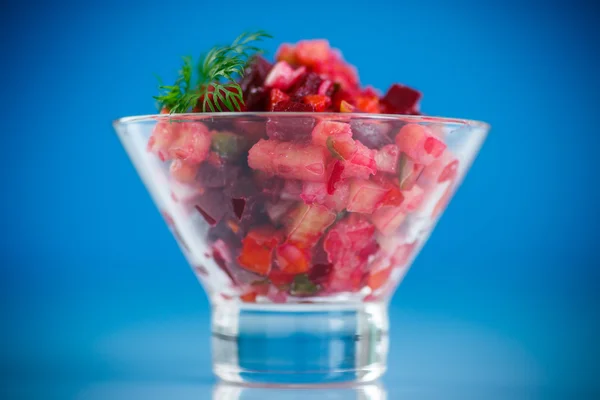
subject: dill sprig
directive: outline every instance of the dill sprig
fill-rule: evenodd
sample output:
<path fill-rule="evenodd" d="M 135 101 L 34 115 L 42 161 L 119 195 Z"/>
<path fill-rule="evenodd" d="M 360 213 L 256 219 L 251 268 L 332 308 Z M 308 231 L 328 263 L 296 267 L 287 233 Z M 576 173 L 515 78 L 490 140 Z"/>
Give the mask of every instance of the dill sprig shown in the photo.
<path fill-rule="evenodd" d="M 172 113 L 185 113 L 196 107 L 201 99 L 201 108 L 203 112 L 212 111 L 239 111 L 244 103 L 242 90 L 236 80 L 243 76 L 244 71 L 250 59 L 255 55 L 263 51 L 253 43 L 273 37 L 264 31 L 259 31 L 251 33 L 244 33 L 236 38 L 231 45 L 215 47 L 208 52 L 194 69 L 191 57 L 183 57 L 183 64 L 173 85 L 159 85 L 160 94 L 154 97 L 158 102 L 160 108 L 166 108 Z"/>

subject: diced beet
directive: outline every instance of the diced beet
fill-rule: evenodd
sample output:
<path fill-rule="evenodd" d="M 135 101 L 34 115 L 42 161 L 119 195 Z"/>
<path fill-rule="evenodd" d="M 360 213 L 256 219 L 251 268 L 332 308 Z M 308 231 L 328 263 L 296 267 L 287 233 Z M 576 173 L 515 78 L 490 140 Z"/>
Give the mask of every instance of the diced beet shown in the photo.
<path fill-rule="evenodd" d="M 300 101 L 282 101 L 274 105 L 273 111 L 278 112 L 314 112 L 315 110 L 313 106 L 309 104 L 302 103 L 301 100 L 303 98 L 299 98 Z"/>
<path fill-rule="evenodd" d="M 194 206 L 210 225 L 214 226 L 222 219 L 229 210 L 225 195 L 221 189 L 208 189 L 194 201 Z"/>
<path fill-rule="evenodd" d="M 242 177 L 234 184 L 225 188 L 224 193 L 231 206 L 227 208 L 231 211 L 230 216 L 236 227 L 244 233 L 258 224 L 267 222 L 267 217 L 263 211 L 264 207 L 265 198 L 261 191 L 256 186 L 252 178 L 248 177 Z"/>
<path fill-rule="evenodd" d="M 290 66 L 286 61 L 278 61 L 273 67 L 265 79 L 264 86 L 268 88 L 277 88 L 285 91 L 297 82 L 305 73 L 306 68 L 302 67 L 295 69 Z"/>
<path fill-rule="evenodd" d="M 267 103 L 268 97 L 268 91 L 262 86 L 258 86 L 256 87 L 252 87 L 244 92 L 244 101 L 247 111 L 264 111 Z"/>
<path fill-rule="evenodd" d="M 271 63 L 259 55 L 256 55 L 251 61 L 246 68 L 243 76 L 239 83 L 243 93 L 246 94 L 249 88 L 254 88 L 263 86 L 264 81 L 272 67 Z"/>
<path fill-rule="evenodd" d="M 421 93 L 409 87 L 398 84 L 393 84 L 388 90 L 386 94 L 381 101 L 386 113 L 401 114 L 409 114 L 407 115 L 419 114 L 418 107 L 418 103 L 421 97 Z"/>
<path fill-rule="evenodd" d="M 329 263 L 327 254 L 324 249 L 323 247 L 324 237 L 322 237 L 313 248 L 312 260 L 312 264 L 314 265 L 321 264 L 327 264 Z"/>
<path fill-rule="evenodd" d="M 399 151 L 397 146 L 393 144 L 389 144 L 376 151 L 375 156 L 375 160 L 378 171 L 396 174 L 398 165 Z"/>
<path fill-rule="evenodd" d="M 233 210 L 238 219 L 242 220 L 242 216 L 246 205 L 246 200 L 242 198 L 234 198 L 231 200 L 232 204 Z"/>
<path fill-rule="evenodd" d="M 253 171 L 253 179 L 258 188 L 260 188 L 261 191 L 266 200 L 275 201 L 279 199 L 281 191 L 284 186 L 285 180 L 280 178 L 271 176 L 261 171 Z"/>
<path fill-rule="evenodd" d="M 311 117 L 284 117 L 280 118 L 276 117 L 268 120 L 266 126 L 267 135 L 269 138 L 284 141 L 306 142 L 306 141 L 310 140 L 310 136 L 314 126 L 315 126 L 315 119 Z"/>
<path fill-rule="evenodd" d="M 310 280 L 316 284 L 322 284 L 328 281 L 329 276 L 333 269 L 333 264 L 329 263 L 325 263 L 323 264 L 317 264 L 313 266 L 309 272 L 308 276 Z"/>
<path fill-rule="evenodd" d="M 266 138 L 266 126 L 267 118 L 255 115 L 247 118 L 232 118 L 233 122 L 233 130 L 238 133 L 245 138 L 249 145 L 251 145 L 255 143 L 262 138 Z M 261 108 L 260 111 L 264 110 L 266 108 Z"/>
<path fill-rule="evenodd" d="M 389 124 L 385 122 L 364 120 L 352 120 L 350 123 L 354 139 L 359 140 L 367 147 L 373 149 L 380 149 L 384 146 L 393 143 L 393 139 L 389 136 L 390 128 L 391 128 Z"/>
<path fill-rule="evenodd" d="M 197 179 L 201 186 L 205 188 L 214 188 L 223 187 L 234 182 L 238 176 L 240 171 L 240 167 L 227 163 L 223 163 L 216 165 L 213 163 L 205 162 L 200 165 L 198 170 Z"/>
<path fill-rule="evenodd" d="M 293 100 L 300 101 L 305 96 L 319 93 L 319 88 L 322 84 L 323 80 L 319 75 L 313 72 L 308 72 L 299 78 L 295 85 L 291 88 L 289 93 Z"/>
<path fill-rule="evenodd" d="M 327 191 L 329 195 L 333 195 L 335 192 L 338 184 L 341 180 L 344 169 L 344 164 L 342 161 L 336 160 L 333 164 L 329 178 L 327 184 Z"/>

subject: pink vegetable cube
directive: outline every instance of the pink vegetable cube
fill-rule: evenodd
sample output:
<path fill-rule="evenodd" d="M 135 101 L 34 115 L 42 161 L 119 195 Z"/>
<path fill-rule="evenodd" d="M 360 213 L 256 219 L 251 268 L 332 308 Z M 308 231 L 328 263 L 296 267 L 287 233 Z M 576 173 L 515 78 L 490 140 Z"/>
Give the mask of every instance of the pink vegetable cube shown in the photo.
<path fill-rule="evenodd" d="M 409 260 L 415 247 L 416 247 L 416 242 L 408 243 L 400 245 L 395 251 L 392 256 L 392 263 L 399 266 L 404 266 Z"/>
<path fill-rule="evenodd" d="M 264 86 L 268 88 L 274 88 L 284 90 L 284 91 L 288 89 L 305 73 L 306 69 L 305 67 L 301 67 L 294 70 L 286 61 L 278 61 L 273 67 L 265 79 Z"/>
<path fill-rule="evenodd" d="M 169 151 L 172 157 L 184 161 L 189 164 L 199 164 L 207 158 L 210 149 L 211 141 L 210 135 L 206 126 L 197 122 L 185 122 L 178 123 L 179 137 L 171 145 Z"/>
<path fill-rule="evenodd" d="M 327 232 L 324 242 L 324 248 L 328 255 L 328 260 L 333 263 L 336 264 L 343 259 L 346 252 L 349 252 L 361 258 L 365 258 L 361 251 L 370 246 L 374 241 L 375 226 L 365 218 L 356 214 L 351 214 L 346 218 L 341 220 Z"/>
<path fill-rule="evenodd" d="M 376 151 L 375 156 L 375 160 L 378 171 L 386 172 L 395 174 L 397 172 L 397 168 L 399 156 L 399 150 L 397 146 L 392 144 L 389 144 L 384 146 L 379 150 Z"/>
<path fill-rule="evenodd" d="M 169 149 L 172 143 L 179 138 L 179 131 L 177 128 L 178 124 L 170 123 L 166 120 L 162 120 L 157 122 L 148 143 L 148 150 L 158 155 L 161 160 L 165 161 L 171 158 L 169 154 Z"/>
<path fill-rule="evenodd" d="M 311 255 L 309 249 L 303 248 L 301 244 L 300 244 L 287 241 L 276 248 L 276 255 L 277 263 L 281 271 L 288 274 L 298 274 L 308 272 L 311 265 Z"/>
<path fill-rule="evenodd" d="M 340 211 L 346 208 L 349 196 L 349 184 L 346 182 L 339 182 L 336 186 L 336 188 L 333 194 L 329 194 L 327 189 L 328 185 L 327 183 L 313 182 L 304 182 L 302 193 L 300 196 L 306 204 L 310 204 L 315 203 L 324 205 L 328 208 L 335 211 Z"/>
<path fill-rule="evenodd" d="M 250 149 L 248 157 L 248 163 L 251 168 L 274 174 L 287 179 L 296 179 L 317 182 L 327 182 L 326 166 L 329 156 L 329 152 L 324 148 L 315 145 L 284 142 L 262 139 Z"/>
<path fill-rule="evenodd" d="M 324 232 L 336 219 L 336 214 L 324 206 L 317 204 L 308 205 L 301 203 L 286 216 L 285 226 L 287 234 L 287 240 L 292 242 L 301 243 L 308 248 L 315 244 Z"/>
<path fill-rule="evenodd" d="M 404 153 L 400 153 L 398 163 L 398 177 L 401 190 L 410 190 L 415 184 L 417 180 L 420 176 L 424 169 L 424 165 L 415 163 L 414 160 Z"/>
<path fill-rule="evenodd" d="M 419 186 L 415 185 L 408 191 L 401 191 L 404 196 L 404 200 L 401 205 L 404 211 L 409 212 L 413 212 L 419 207 L 422 202 L 424 198 L 425 193 L 424 189 Z"/>
<path fill-rule="evenodd" d="M 194 181 L 198 172 L 198 166 L 191 164 L 185 162 L 177 159 L 172 162 L 170 166 L 170 170 L 171 176 L 175 179 L 180 182 L 187 183 Z"/>
<path fill-rule="evenodd" d="M 251 168 L 271 174 L 275 174 L 273 159 L 277 145 L 279 142 L 275 140 L 267 140 L 261 139 L 248 151 L 248 164 Z"/>
<path fill-rule="evenodd" d="M 324 201 L 324 205 L 332 210 L 337 212 L 341 211 L 345 209 L 347 205 L 349 197 L 349 184 L 344 181 L 337 183 L 335 191 L 333 194 L 327 196 Z"/>
<path fill-rule="evenodd" d="M 418 180 L 420 186 L 429 187 L 435 184 L 453 180 L 455 178 L 459 164 L 459 162 L 447 149 L 442 155 L 425 168 Z"/>
<path fill-rule="evenodd" d="M 383 235 L 392 235 L 400 226 L 406 218 L 406 213 L 402 206 L 384 206 L 374 212 L 370 217 L 371 221 Z"/>
<path fill-rule="evenodd" d="M 372 214 L 376 209 L 380 207 L 382 202 L 389 191 L 389 189 L 374 182 L 360 179 L 354 179 L 350 184 L 349 200 L 346 208 L 348 211 L 368 214 Z"/>
<path fill-rule="evenodd" d="M 308 182 L 303 182 L 302 189 L 302 193 L 300 196 L 306 204 L 310 204 L 314 203 L 323 204 L 328 194 L 327 191 L 327 183 L 323 182 L 310 182 L 306 181 Z"/>
<path fill-rule="evenodd" d="M 311 66 L 321 63 L 329 58 L 330 50 L 329 42 L 326 40 L 304 40 L 298 42 L 295 49 L 295 54 L 297 59 L 301 64 Z"/>
<path fill-rule="evenodd" d="M 313 144 L 319 145 L 325 147 L 327 146 L 327 138 L 331 136 L 335 138 L 352 138 L 352 133 L 351 126 L 346 123 L 331 121 L 320 121 L 313 129 L 312 134 L 312 138 Z"/>
<path fill-rule="evenodd" d="M 355 141 L 356 151 L 351 157 L 344 162 L 344 170 L 342 174 L 342 178 L 355 177 L 364 179 L 368 179 L 370 175 L 374 175 L 377 171 L 377 166 L 375 160 L 375 151 L 368 148 L 359 141 Z"/>
<path fill-rule="evenodd" d="M 428 165 L 442 154 L 446 147 L 444 143 L 426 127 L 418 124 L 407 124 L 401 128 L 396 137 L 396 142 L 401 152 L 405 153 L 418 164 Z"/>
<path fill-rule="evenodd" d="M 328 260 L 335 265 L 329 279 L 329 288 L 333 290 L 349 290 L 358 289 L 360 286 L 365 267 L 369 256 L 373 254 L 379 249 L 374 237 L 375 227 L 368 220 L 355 214 L 351 214 L 349 217 L 340 221 L 332 228 L 328 232 L 324 241 L 324 248 L 328 256 Z"/>

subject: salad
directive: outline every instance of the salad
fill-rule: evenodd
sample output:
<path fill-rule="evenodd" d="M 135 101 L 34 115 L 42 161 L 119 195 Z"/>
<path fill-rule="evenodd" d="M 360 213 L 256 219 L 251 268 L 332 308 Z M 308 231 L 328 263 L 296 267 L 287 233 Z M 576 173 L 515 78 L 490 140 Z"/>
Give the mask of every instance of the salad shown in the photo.
<path fill-rule="evenodd" d="M 175 86 L 164 86 L 158 98 L 162 113 L 172 113 L 172 119 L 158 119 L 148 143 L 148 150 L 168 171 L 173 202 L 189 210 L 190 219 L 201 225 L 209 250 L 205 252 L 206 262 L 213 262 L 227 278 L 227 288 L 210 288 L 226 299 L 237 298 L 244 302 L 277 302 L 335 301 L 341 299 L 378 300 L 390 292 L 404 273 L 424 240 L 423 236 L 445 206 L 453 190 L 459 162 L 445 144 L 443 130 L 411 122 L 410 118 L 368 119 L 369 114 L 419 115 L 420 92 L 401 84 L 394 84 L 383 94 L 371 87 L 361 85 L 357 72 L 326 40 L 304 40 L 294 44 L 281 44 L 272 63 L 260 55 L 254 44 L 269 35 L 259 33 L 241 36 L 230 46 L 212 49 L 197 68 L 199 77 L 194 78 L 194 68 L 190 59 L 186 59 Z M 177 122 L 177 113 L 245 112 L 240 117 Z M 199 279 L 208 281 L 209 270 L 195 262 Z M 177 234 L 177 228 L 168 214 L 163 213 Z"/>

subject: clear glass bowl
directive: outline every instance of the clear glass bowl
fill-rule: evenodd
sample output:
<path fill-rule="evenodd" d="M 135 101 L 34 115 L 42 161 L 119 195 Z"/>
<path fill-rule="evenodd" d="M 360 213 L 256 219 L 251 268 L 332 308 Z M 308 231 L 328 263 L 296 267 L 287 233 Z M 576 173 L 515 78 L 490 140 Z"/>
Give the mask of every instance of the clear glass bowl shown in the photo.
<path fill-rule="evenodd" d="M 211 113 L 129 117 L 114 121 L 115 129 L 146 186 L 209 297 L 212 305 L 213 370 L 226 381 L 297 385 L 373 380 L 382 375 L 386 366 L 388 320 L 387 304 L 470 166 L 490 127 L 477 121 L 417 116 L 331 113 Z"/>

